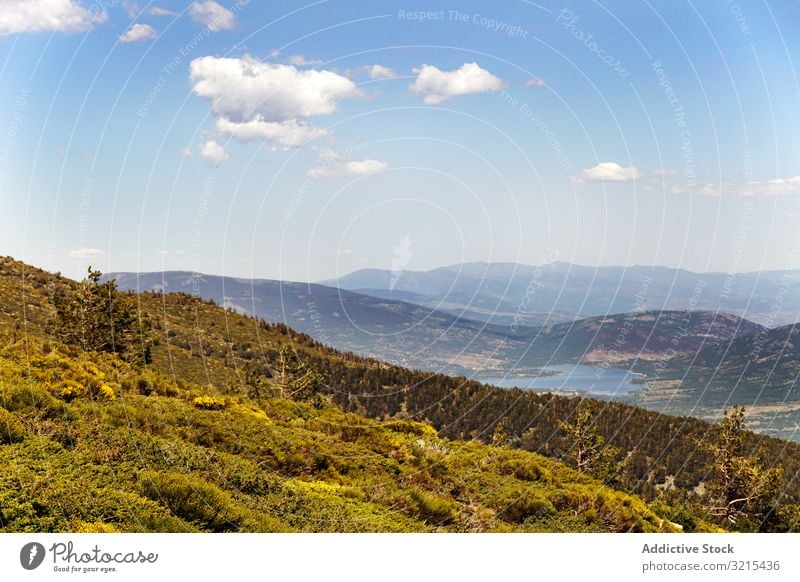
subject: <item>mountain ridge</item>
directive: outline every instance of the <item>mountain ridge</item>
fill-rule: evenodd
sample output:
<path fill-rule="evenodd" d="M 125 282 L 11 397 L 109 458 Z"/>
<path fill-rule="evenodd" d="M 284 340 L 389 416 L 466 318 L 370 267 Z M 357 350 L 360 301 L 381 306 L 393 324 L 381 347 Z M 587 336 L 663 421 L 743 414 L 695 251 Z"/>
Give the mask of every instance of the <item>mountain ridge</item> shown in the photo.
<path fill-rule="evenodd" d="M 412 292 L 428 298 L 427 306 L 448 305 L 450 309 L 460 309 L 467 317 L 500 323 L 536 326 L 553 322 L 546 319 L 551 314 L 572 319 L 640 310 L 661 310 L 692 309 L 728 312 L 764 325 L 773 327 L 795 322 L 796 314 L 800 312 L 800 272 L 795 270 L 778 270 L 732 274 L 721 272 L 698 273 L 684 269 L 658 266 L 607 267 L 589 267 L 560 262 L 532 266 L 513 263 L 491 263 L 479 262 L 422 271 L 405 270 L 398 273 L 377 269 L 361 270 L 333 279 L 325 280 L 327 284 L 349 289 Z M 780 300 L 785 308 L 775 314 L 774 304 Z"/>

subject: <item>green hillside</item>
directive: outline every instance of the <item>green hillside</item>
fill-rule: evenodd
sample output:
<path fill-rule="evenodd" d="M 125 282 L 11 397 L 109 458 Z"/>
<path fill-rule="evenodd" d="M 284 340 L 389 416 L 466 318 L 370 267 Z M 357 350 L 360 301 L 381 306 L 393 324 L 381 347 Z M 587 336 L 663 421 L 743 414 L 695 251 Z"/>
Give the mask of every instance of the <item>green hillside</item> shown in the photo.
<path fill-rule="evenodd" d="M 611 489 L 552 460 L 522 451 L 439 438 L 431 426 L 410 421 L 376 422 L 331 406 L 320 408 L 277 398 L 254 401 L 188 382 L 176 382 L 160 373 L 139 371 L 111 356 L 87 358 L 66 347 L 34 340 L 18 341 L 0 351 L 0 461 L 5 469 L 0 480 L 0 524 L 4 531 L 457 531 L 664 531 L 675 529 L 635 497 Z"/>
<path fill-rule="evenodd" d="M 0 521 L 4 530 L 243 531 L 649 531 L 713 529 L 714 516 L 704 514 L 704 500 L 698 493 L 715 477 L 710 457 L 700 443 L 711 438 L 712 426 L 694 419 L 669 417 L 625 405 L 588 401 L 598 434 L 619 451 L 620 471 L 600 481 L 569 468 L 572 450 L 561 423 L 575 421 L 577 399 L 487 387 L 476 382 L 404 369 L 332 350 L 282 325 L 271 325 L 183 294 L 127 296 L 152 323 L 158 342 L 146 367 L 113 355 L 90 352 L 53 340 L 53 297 L 76 291 L 78 284 L 8 259 L 0 259 L 0 427 L 4 471 L 0 488 Z M 800 498 L 798 445 L 747 433 L 743 447 L 749 457 L 782 466 L 784 481 L 763 520 L 737 524 L 738 529 L 795 530 L 794 504 Z M 309 398 L 281 398 L 280 361 L 287 347 L 323 381 Z"/>
<path fill-rule="evenodd" d="M 373 421 L 322 400 L 312 404 L 273 397 L 253 398 L 230 381 L 233 349 L 223 354 L 212 340 L 215 326 L 229 323 L 240 330 L 247 322 L 189 297 L 164 297 L 176 311 L 158 323 L 166 338 L 180 342 L 172 324 L 181 320 L 185 331 L 211 328 L 198 350 L 170 346 L 167 340 L 158 348 L 151 368 L 137 367 L 112 354 L 89 353 L 48 339 L 42 334 L 48 309 L 41 292 L 60 282 L 6 261 L 3 265 L 0 370 L 0 461 L 5 469 L 0 477 L 0 527 L 5 531 L 671 531 L 677 529 L 636 497 L 610 488 L 551 459 L 520 450 L 441 438 L 430 425 L 408 420 Z M 200 311 L 218 317 L 219 324 L 199 320 Z M 262 325 L 264 340 L 283 335 Z M 236 347 L 246 361 L 248 345 Z"/>

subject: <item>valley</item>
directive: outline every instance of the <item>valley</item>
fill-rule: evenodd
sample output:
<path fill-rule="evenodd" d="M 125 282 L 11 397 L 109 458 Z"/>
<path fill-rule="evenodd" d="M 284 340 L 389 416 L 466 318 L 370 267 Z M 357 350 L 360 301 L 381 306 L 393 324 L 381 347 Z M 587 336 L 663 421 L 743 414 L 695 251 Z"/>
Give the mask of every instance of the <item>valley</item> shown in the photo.
<path fill-rule="evenodd" d="M 699 443 L 715 438 L 715 426 L 667 406 L 648 385 L 628 395 L 637 405 L 580 390 L 563 394 L 491 386 L 460 376 L 415 370 L 330 347 L 279 322 L 271 323 L 186 293 L 145 292 L 129 296 L 158 336 L 145 370 L 111 356 L 89 353 L 53 341 L 49 331 L 53 320 L 52 297 L 73 293 L 78 284 L 5 258 L 0 263 L 1 388 L 14 420 L 11 454 L 21 455 L 26 446 L 42 447 L 32 433 L 68 448 L 51 452 L 83 476 L 97 500 L 109 497 L 108 476 L 91 469 L 93 459 L 110 458 L 126 463 L 121 484 L 138 508 L 148 507 L 147 527 L 175 531 L 209 530 L 426 531 L 601 531 L 610 521 L 573 520 L 564 495 L 583 503 L 579 493 L 564 493 L 571 483 L 586 483 L 581 476 L 548 462 L 570 463 L 572 446 L 564 422 L 574 422 L 579 409 L 591 414 L 599 437 L 624 461 L 614 475 L 601 478 L 606 487 L 644 500 L 636 510 L 610 526 L 616 531 L 660 531 L 675 526 L 687 531 L 714 531 L 699 496 L 714 473 L 712 457 Z M 784 408 L 763 406 L 751 418 L 754 431 L 743 434 L 742 451 L 768 468 L 780 466 L 787 479 L 779 507 L 759 523 L 740 526 L 762 530 L 793 528 L 789 510 L 800 497 L 800 444 L 769 437 Z M 489 496 L 489 490 L 529 499 L 533 489 L 509 489 L 511 481 L 492 485 L 483 477 L 469 486 L 458 468 L 485 454 L 512 464 L 511 475 L 524 471 L 560 472 L 562 481 L 545 478 L 557 489 L 538 490 L 535 504 L 549 503 L 544 514 L 531 509 L 506 511 L 510 499 Z M 385 464 L 352 466 L 331 461 L 337 458 L 396 454 L 412 460 L 419 454 L 402 448 L 423 443 L 431 456 L 408 467 L 419 476 L 420 466 L 440 467 L 420 480 L 401 480 L 420 492 L 381 488 L 379 494 L 363 495 L 352 490 L 387 478 Z M 287 346 L 319 380 L 318 391 L 307 403 L 283 398 L 280 362 Z M 167 490 L 178 500 L 186 487 L 203 489 L 219 505 L 212 514 L 157 504 Z M 53 521 L 46 528 L 132 528 L 127 517 L 114 517 L 110 526 L 97 517 L 93 500 L 81 496 L 83 519 L 68 523 Z M 744 321 L 727 316 L 718 326 L 707 314 L 689 319 L 690 327 L 718 339 L 750 329 Z M 203 464 L 197 445 L 211 449 L 226 463 L 224 479 Z M 250 462 L 265 454 L 276 480 L 255 483 Z M 14 386 L 27 385 L 49 409 L 32 408 Z M 169 451 L 190 473 L 175 472 L 157 460 Z M 498 446 L 539 456 L 514 459 L 491 452 Z M 400 422 L 403 429 L 410 439 L 405 445 L 384 430 Z M 75 373 L 88 374 L 99 382 L 94 388 L 71 383 Z M 304 506 L 335 521 L 315 524 Z M 152 487 L 130 482 L 130 470 L 153 483 Z M 460 484 L 450 494 L 438 475 Z M 654 380 L 679 393 L 677 380 Z M 52 505 L 52 499 L 31 491 L 39 504 Z M 579 330 L 603 328 L 606 322 L 574 326 Z M 125 445 L 152 450 L 145 458 Z M 460 443 L 478 443 L 490 448 L 463 448 Z M 659 318 L 648 315 L 639 320 L 651 324 Z M 14 501 L 25 512 L 25 496 Z M 656 324 L 654 337 L 666 340 Z M 109 442 L 118 451 L 107 458 Z M 664 318 L 671 325 L 678 321 L 677 315 Z M 471 511 L 486 516 L 476 522 Z M 298 501 L 288 510 L 287 497 Z M 559 378 L 538 374 L 545 381 Z"/>
<path fill-rule="evenodd" d="M 382 291 L 382 297 L 315 284 L 230 278 L 183 272 L 110 274 L 124 290 L 192 293 L 238 312 L 279 321 L 336 348 L 402 366 L 482 380 L 489 378 L 504 387 L 525 387 L 536 390 L 566 389 L 571 394 L 582 394 L 634 404 L 669 414 L 690 415 L 714 421 L 727 406 L 744 405 L 753 409 L 756 430 L 791 439 L 800 438 L 796 430 L 800 420 L 795 408 L 800 399 L 796 384 L 800 363 L 795 325 L 770 328 L 728 312 L 701 310 L 645 310 L 581 318 L 536 326 L 492 324 L 467 317 L 467 309 L 458 315 L 410 302 L 424 297 L 419 293 L 460 287 L 460 282 L 449 279 L 450 268 L 426 273 L 404 273 L 406 290 Z M 357 272 L 341 281 L 354 286 L 388 284 L 388 271 Z M 463 268 L 472 278 L 489 273 L 496 277 L 508 274 L 509 265 L 468 265 Z M 617 375 L 634 374 L 633 380 L 598 389 L 593 386 L 604 382 L 605 370 Z M 581 381 L 562 374 L 577 365 L 595 368 Z M 497 293 L 514 284 L 504 279 L 487 287 Z M 488 292 L 470 279 L 470 291 L 486 297 Z M 650 285 L 660 288 L 652 274 L 670 270 L 649 269 Z M 746 276 L 740 286 L 746 290 L 751 288 Z M 585 298 L 599 304 L 593 294 Z M 698 283 L 692 277 L 684 285 Z M 757 280 L 784 276 L 770 275 Z M 607 308 L 620 302 L 616 298 Z"/>

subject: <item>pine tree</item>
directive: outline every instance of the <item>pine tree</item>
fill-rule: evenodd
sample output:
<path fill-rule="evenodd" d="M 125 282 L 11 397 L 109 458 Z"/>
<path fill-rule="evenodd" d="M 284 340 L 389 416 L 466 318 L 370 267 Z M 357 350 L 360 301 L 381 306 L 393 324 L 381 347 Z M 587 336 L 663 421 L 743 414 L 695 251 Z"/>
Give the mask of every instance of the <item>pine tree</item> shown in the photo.
<path fill-rule="evenodd" d="M 769 503 L 778 492 L 782 474 L 781 467 L 765 469 L 754 459 L 744 455 L 744 439 L 746 431 L 745 408 L 736 405 L 730 412 L 726 410 L 722 419 L 715 427 L 713 438 L 709 441 L 701 441 L 700 446 L 712 455 L 715 479 L 709 485 L 709 513 L 720 517 L 729 524 L 737 526 L 744 518 L 759 519 L 770 511 Z"/>
<path fill-rule="evenodd" d="M 321 396 L 320 391 L 324 378 L 322 374 L 308 362 L 300 357 L 298 353 L 289 345 L 283 344 L 279 349 L 274 370 L 272 374 L 279 392 L 280 397 L 290 399 L 320 403 Z"/>
<path fill-rule="evenodd" d="M 501 447 L 508 445 L 508 436 L 505 428 L 506 422 L 505 417 L 496 423 L 493 432 L 491 442 L 492 446 Z"/>
<path fill-rule="evenodd" d="M 617 460 L 620 453 L 619 448 L 606 444 L 604 437 L 600 434 L 594 421 L 592 411 L 587 402 L 582 400 L 579 405 L 574 423 L 561 422 L 560 427 L 568 436 L 570 445 L 567 456 L 578 470 L 604 480 L 611 480 L 617 475 L 620 469 L 620 464 Z"/>
<path fill-rule="evenodd" d="M 79 346 L 85 351 L 108 352 L 118 354 L 129 362 L 141 364 L 150 363 L 151 349 L 155 342 L 149 319 L 140 313 L 133 297 L 118 290 L 115 281 L 111 280 L 101 283 L 102 273 L 89 267 L 87 277 L 74 289 L 62 287 L 50 298 L 57 314 L 50 326 L 52 333 L 64 343 Z"/>

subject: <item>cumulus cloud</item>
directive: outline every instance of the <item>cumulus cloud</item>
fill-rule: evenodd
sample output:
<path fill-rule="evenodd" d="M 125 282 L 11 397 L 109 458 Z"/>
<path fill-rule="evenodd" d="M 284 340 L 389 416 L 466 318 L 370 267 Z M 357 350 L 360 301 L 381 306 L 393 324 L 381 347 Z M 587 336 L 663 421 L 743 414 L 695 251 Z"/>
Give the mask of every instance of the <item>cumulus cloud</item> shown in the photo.
<path fill-rule="evenodd" d="M 99 249 L 93 248 L 81 248 L 79 249 L 73 250 L 68 253 L 68 257 L 72 259 L 81 260 L 85 260 L 93 258 L 102 257 L 105 253 Z"/>
<path fill-rule="evenodd" d="M 190 79 L 194 93 L 209 100 L 215 113 L 235 121 L 244 121 L 259 116 L 268 121 L 282 121 L 294 118 L 327 115 L 334 112 L 339 101 L 361 95 L 358 89 L 351 80 L 334 72 L 321 70 L 309 70 L 301 71 L 290 65 L 264 63 L 251 57 L 233 58 L 222 58 L 206 56 L 193 60 L 190 65 Z"/>
<path fill-rule="evenodd" d="M 322 61 L 317 59 L 311 60 L 307 59 L 302 55 L 293 55 L 289 56 L 287 60 L 289 64 L 296 66 L 311 66 L 316 65 L 322 63 Z"/>
<path fill-rule="evenodd" d="M 132 25 L 119 39 L 121 43 L 131 43 L 156 38 L 157 32 L 152 26 L 145 24 L 137 24 Z"/>
<path fill-rule="evenodd" d="M 531 77 L 525 82 L 524 86 L 527 87 L 539 87 L 544 86 L 545 82 L 544 80 L 538 77 Z"/>
<path fill-rule="evenodd" d="M 259 118 L 245 122 L 233 122 L 225 118 L 219 118 L 216 125 L 218 131 L 222 134 L 230 135 L 241 141 L 262 140 L 273 143 L 273 149 L 282 149 L 287 150 L 291 148 L 300 146 L 309 141 L 327 135 L 327 131 L 321 128 L 292 119 L 280 122 L 269 122 Z"/>
<path fill-rule="evenodd" d="M 602 162 L 593 167 L 585 169 L 576 176 L 572 177 L 572 181 L 577 183 L 594 182 L 626 182 L 635 180 L 641 177 L 641 172 L 633 166 L 624 167 L 614 162 Z"/>
<path fill-rule="evenodd" d="M 434 105 L 439 104 L 453 97 L 470 94 L 490 92 L 500 90 L 504 87 L 504 82 L 474 62 L 466 63 L 454 71 L 443 71 L 434 66 L 426 65 L 413 70 L 418 78 L 409 86 L 412 92 L 423 97 L 424 103 Z"/>
<path fill-rule="evenodd" d="M 366 175 L 387 169 L 389 167 L 386 162 L 370 159 L 365 159 L 334 163 L 328 163 L 312 169 L 307 172 L 308 177 L 319 177 L 361 176 Z"/>
<path fill-rule="evenodd" d="M 207 141 L 201 148 L 200 151 L 201 156 L 205 159 L 208 164 L 212 166 L 217 166 L 223 163 L 229 159 L 229 155 L 225 152 L 225 148 L 215 141 Z"/>
<path fill-rule="evenodd" d="M 216 32 L 233 29 L 236 24 L 236 19 L 234 13 L 217 2 L 213 0 L 201 0 L 192 4 L 189 10 L 190 15 L 194 21 L 206 27 L 212 32 Z"/>
<path fill-rule="evenodd" d="M 375 64 L 368 67 L 366 71 L 368 75 L 371 79 L 387 79 L 394 78 L 400 76 L 400 73 L 389 67 L 384 66 L 377 64 Z"/>
<path fill-rule="evenodd" d="M 293 65 L 265 63 L 249 56 L 238 58 L 218 58 L 209 56 L 193 60 L 190 65 L 190 80 L 194 93 L 208 100 L 217 118 L 217 132 L 234 136 L 241 141 L 260 140 L 272 143 L 274 149 L 287 149 L 327 135 L 328 131 L 306 122 L 307 118 L 332 114 L 340 101 L 363 95 L 352 80 L 331 71 L 321 70 L 300 70 Z"/>
<path fill-rule="evenodd" d="M 181 149 L 181 154 L 182 158 L 186 159 L 191 158 L 193 154 L 191 149 L 187 147 L 185 147 Z"/>
<path fill-rule="evenodd" d="M 0 35 L 19 33 L 54 32 L 73 32 L 87 30 L 95 24 L 100 24 L 108 20 L 106 11 L 89 10 L 74 0 L 3 0 L 0 4 Z"/>

